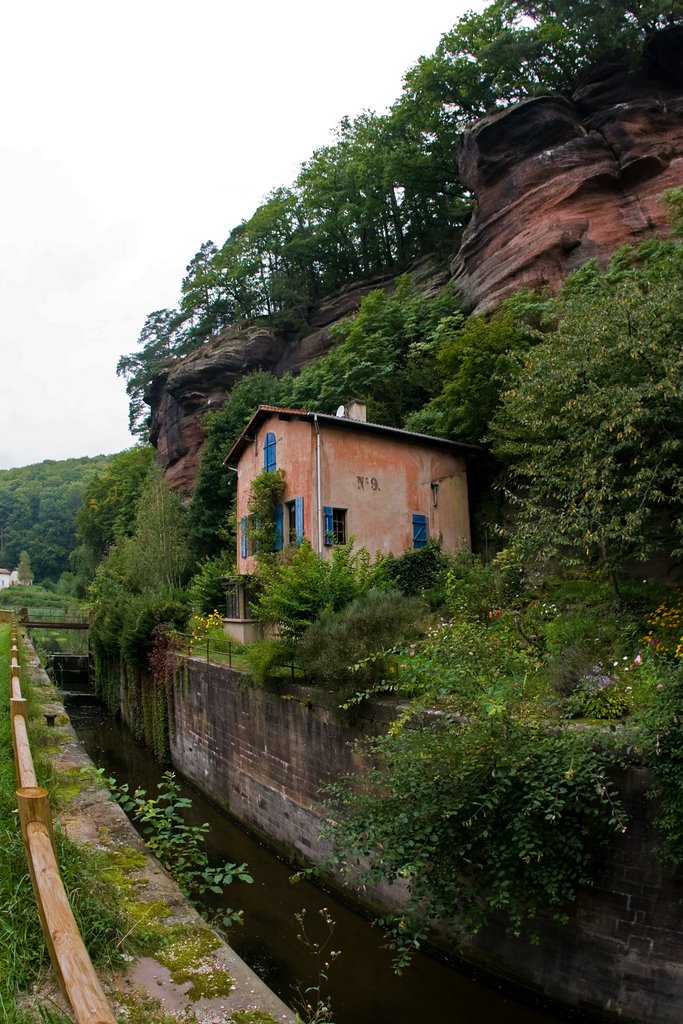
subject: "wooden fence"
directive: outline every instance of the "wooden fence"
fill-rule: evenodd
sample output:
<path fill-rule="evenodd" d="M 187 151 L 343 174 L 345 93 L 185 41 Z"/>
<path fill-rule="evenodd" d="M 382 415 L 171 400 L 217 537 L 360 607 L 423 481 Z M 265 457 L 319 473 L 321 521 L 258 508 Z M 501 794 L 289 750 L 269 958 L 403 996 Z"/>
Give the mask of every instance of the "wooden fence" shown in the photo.
<path fill-rule="evenodd" d="M 16 627 L 12 626 L 10 710 L 13 730 L 14 750 L 18 782 L 17 799 L 22 832 L 32 884 L 45 939 L 53 966 L 61 987 L 70 1004 L 78 1024 L 116 1024 L 116 1020 L 93 967 L 77 926 L 62 882 L 56 857 L 51 814 L 47 791 L 37 785 L 27 730 L 27 701 L 22 697 Z"/>

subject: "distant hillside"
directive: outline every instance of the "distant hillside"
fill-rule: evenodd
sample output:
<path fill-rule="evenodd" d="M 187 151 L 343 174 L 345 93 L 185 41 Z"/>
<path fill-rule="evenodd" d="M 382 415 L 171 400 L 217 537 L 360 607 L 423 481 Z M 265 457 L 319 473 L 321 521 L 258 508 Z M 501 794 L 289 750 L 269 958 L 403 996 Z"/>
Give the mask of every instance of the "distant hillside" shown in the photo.
<path fill-rule="evenodd" d="M 50 460 L 20 468 L 0 471 L 0 566 L 12 569 L 17 565 L 21 552 L 27 550 L 36 582 L 58 582 L 62 574 L 70 570 L 69 556 L 77 544 L 74 517 L 82 501 L 85 486 L 90 478 L 104 469 L 112 457 L 102 455 L 91 458 L 87 457 L 57 461 Z"/>

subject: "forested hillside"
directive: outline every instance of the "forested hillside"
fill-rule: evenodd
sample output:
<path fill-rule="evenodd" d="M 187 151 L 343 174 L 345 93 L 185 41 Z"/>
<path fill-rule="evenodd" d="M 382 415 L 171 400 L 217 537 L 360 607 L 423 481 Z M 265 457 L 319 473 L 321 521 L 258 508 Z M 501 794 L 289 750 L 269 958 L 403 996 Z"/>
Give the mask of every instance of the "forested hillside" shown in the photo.
<path fill-rule="evenodd" d="M 46 461 L 25 467 L 0 471 L 0 565 L 12 569 L 18 564 L 22 550 L 28 552 L 35 580 L 41 583 L 58 583 L 63 574 L 69 574 L 72 568 L 70 557 L 77 545 L 75 516 L 81 506 L 88 481 L 107 467 L 109 455 L 60 461 Z"/>

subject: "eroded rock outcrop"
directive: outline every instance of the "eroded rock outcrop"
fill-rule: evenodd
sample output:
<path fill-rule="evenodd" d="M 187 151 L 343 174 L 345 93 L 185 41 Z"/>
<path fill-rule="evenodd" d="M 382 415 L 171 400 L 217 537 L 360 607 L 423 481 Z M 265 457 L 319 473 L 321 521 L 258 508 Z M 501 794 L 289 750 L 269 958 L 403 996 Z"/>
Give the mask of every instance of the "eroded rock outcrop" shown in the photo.
<path fill-rule="evenodd" d="M 528 100 L 482 119 L 464 135 L 460 159 L 461 178 L 477 199 L 477 210 L 450 265 L 428 256 L 410 271 L 424 294 L 434 293 L 452 276 L 472 309 L 485 312 L 520 287 L 557 289 L 568 273 L 592 257 L 604 264 L 619 246 L 669 232 L 667 216 L 660 197 L 667 188 L 683 185 L 683 29 L 673 29 L 654 36 L 638 69 L 630 71 L 622 64 L 603 65 L 584 76 L 570 97 L 551 95 Z M 308 311 L 305 329 L 289 335 L 262 327 L 229 328 L 154 381 L 148 397 L 152 408 L 152 439 L 172 487 L 188 495 L 196 477 L 204 437 L 200 423 L 207 409 L 220 407 L 237 379 L 259 367 L 280 376 L 322 356 L 334 343 L 331 325 L 356 311 L 363 296 L 376 287 L 392 290 L 394 279 L 388 276 L 350 285 Z"/>
<path fill-rule="evenodd" d="M 668 231 L 666 211 L 660 200 L 665 189 L 683 184 L 683 31 L 677 29 L 659 33 L 647 48 L 641 67 L 632 72 L 620 64 L 605 65 L 584 76 L 570 98 L 554 95 L 530 99 L 480 120 L 463 137 L 459 172 L 464 183 L 476 196 L 478 206 L 450 268 L 470 305 L 478 311 L 489 309 L 520 286 L 557 288 L 569 272 L 594 257 L 604 264 L 617 247 Z"/>
<path fill-rule="evenodd" d="M 304 330 L 295 334 L 259 327 L 228 328 L 166 372 L 155 377 L 147 397 L 152 412 L 150 437 L 157 450 L 158 459 L 172 488 L 185 495 L 190 495 L 197 474 L 204 438 L 201 421 L 208 410 L 220 408 L 237 380 L 259 368 L 281 376 L 288 372 L 298 372 L 303 366 L 325 354 L 334 344 L 331 326 L 357 311 L 363 297 L 376 288 L 393 291 L 396 276 L 386 275 L 350 285 L 312 307 L 308 314 Z M 427 256 L 410 269 L 416 284 L 425 295 L 435 294 L 449 280 L 449 270 L 444 262 Z M 340 395 L 340 402 L 353 396 Z"/>

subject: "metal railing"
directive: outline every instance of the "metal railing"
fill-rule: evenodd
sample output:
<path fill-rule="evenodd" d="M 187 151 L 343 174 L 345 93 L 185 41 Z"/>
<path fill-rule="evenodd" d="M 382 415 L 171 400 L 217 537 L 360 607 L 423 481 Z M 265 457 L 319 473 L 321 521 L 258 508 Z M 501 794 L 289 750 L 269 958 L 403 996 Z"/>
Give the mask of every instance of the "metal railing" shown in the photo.
<path fill-rule="evenodd" d="M 16 626 L 12 625 L 10 710 L 18 784 L 17 799 L 21 828 L 33 890 L 46 943 L 56 976 L 79 1024 L 116 1024 L 116 1018 L 107 1000 L 82 939 L 63 885 L 56 856 L 48 791 L 38 786 L 28 737 L 27 722 L 27 702 L 22 695 Z"/>

